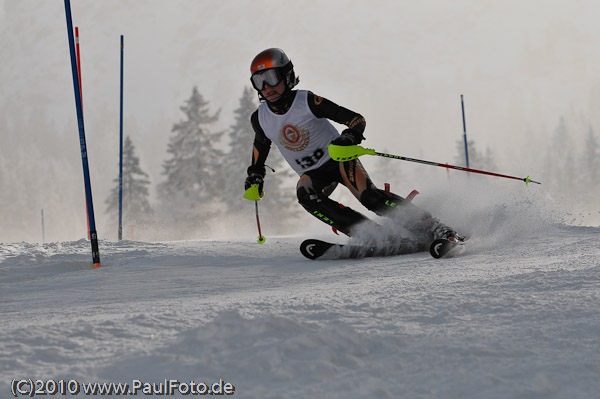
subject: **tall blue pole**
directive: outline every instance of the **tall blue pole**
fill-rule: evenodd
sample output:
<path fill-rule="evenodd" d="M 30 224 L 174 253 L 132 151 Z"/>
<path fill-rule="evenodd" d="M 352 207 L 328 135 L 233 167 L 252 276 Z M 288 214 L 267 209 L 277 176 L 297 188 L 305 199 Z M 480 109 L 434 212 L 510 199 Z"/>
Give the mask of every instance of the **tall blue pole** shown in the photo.
<path fill-rule="evenodd" d="M 120 67 L 120 145 L 119 168 L 119 217 L 118 236 L 118 240 L 122 240 L 122 200 L 123 192 L 122 194 L 123 178 L 123 68 L 124 46 L 124 38 L 121 34 Z"/>
<path fill-rule="evenodd" d="M 88 210 L 88 218 L 90 229 L 90 239 L 92 250 L 93 265 L 94 269 L 100 267 L 100 259 L 98 241 L 93 208 L 92 194 L 87 152 L 81 97 L 76 57 L 73 29 L 72 18 L 71 13 L 70 0 L 65 0 L 65 10 L 72 71 L 78 127 L 83 169 L 87 208 Z"/>
<path fill-rule="evenodd" d="M 462 112 L 463 128 L 464 136 L 463 134 L 464 140 L 465 153 L 466 163 L 466 167 L 469 168 L 469 164 L 468 147 L 467 140 L 466 127 L 465 116 L 464 105 L 463 96 L 461 93 L 461 102 Z"/>

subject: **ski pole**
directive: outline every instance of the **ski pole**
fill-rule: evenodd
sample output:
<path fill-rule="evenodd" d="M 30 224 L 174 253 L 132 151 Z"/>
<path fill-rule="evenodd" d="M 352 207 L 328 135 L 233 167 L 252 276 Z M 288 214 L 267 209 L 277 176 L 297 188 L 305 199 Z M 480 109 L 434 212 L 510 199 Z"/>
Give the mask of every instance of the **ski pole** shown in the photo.
<path fill-rule="evenodd" d="M 330 156 L 335 160 L 342 162 L 352 160 L 364 155 L 370 155 L 396 159 L 412 162 L 458 170 L 468 172 L 481 174 L 524 181 L 527 185 L 530 183 L 541 184 L 541 183 L 530 179 L 529 176 L 523 178 L 506 175 L 480 170 L 469 168 L 465 168 L 457 166 L 422 160 L 402 156 L 383 153 L 357 145 L 351 146 L 341 146 L 330 144 L 328 148 Z"/>
<path fill-rule="evenodd" d="M 259 217 L 258 206 L 258 201 L 255 201 L 255 206 L 256 216 L 258 231 L 259 237 L 258 235 L 257 243 L 262 244 L 264 244 L 266 240 L 266 238 L 262 235 L 261 230 Z"/>
<path fill-rule="evenodd" d="M 246 191 L 243 196 L 244 199 L 250 200 L 255 202 L 255 210 L 258 229 L 259 235 L 257 241 L 260 245 L 261 244 L 265 243 L 266 239 L 262 234 L 261 231 L 259 216 L 258 207 L 258 201 L 262 198 L 264 194 L 259 191 L 259 184 L 252 184 Z"/>

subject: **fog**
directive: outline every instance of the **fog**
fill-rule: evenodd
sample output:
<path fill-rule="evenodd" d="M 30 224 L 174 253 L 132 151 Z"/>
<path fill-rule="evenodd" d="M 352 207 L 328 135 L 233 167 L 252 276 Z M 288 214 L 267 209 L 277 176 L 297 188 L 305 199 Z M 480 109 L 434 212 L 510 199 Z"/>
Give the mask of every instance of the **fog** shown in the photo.
<path fill-rule="evenodd" d="M 598 48 L 600 5 L 597 1 L 556 0 L 456 1 L 316 1 L 288 2 L 260 0 L 248 1 L 72 0 L 73 23 L 80 31 L 84 116 L 95 210 L 100 238 L 114 238 L 115 232 L 106 230 L 105 200 L 118 173 L 120 34 L 125 39 L 124 133 L 133 137 L 143 167 L 154 185 L 159 183 L 171 126 L 182 118 L 180 107 L 196 85 L 214 111 L 221 109 L 219 128 L 229 127 L 243 89 L 249 85 L 249 64 L 255 54 L 268 47 L 282 47 L 290 57 L 300 78 L 299 89 L 307 89 L 363 114 L 367 120 L 364 145 L 400 155 L 453 163 L 456 156 L 455 142 L 463 136 L 460 95 L 464 94 L 468 135 L 481 149 L 492 148 L 499 172 L 550 182 L 554 177 L 544 170 L 543 155 L 562 116 L 575 150 L 580 151 L 589 128 L 600 131 L 600 68 Z M 0 241 L 41 241 L 40 210 L 45 209 L 47 241 L 78 239 L 85 235 L 85 198 L 63 1 L 0 0 L 0 85 Z M 409 176 L 427 167 L 396 166 Z M 243 176 L 224 184 L 243 185 Z"/>

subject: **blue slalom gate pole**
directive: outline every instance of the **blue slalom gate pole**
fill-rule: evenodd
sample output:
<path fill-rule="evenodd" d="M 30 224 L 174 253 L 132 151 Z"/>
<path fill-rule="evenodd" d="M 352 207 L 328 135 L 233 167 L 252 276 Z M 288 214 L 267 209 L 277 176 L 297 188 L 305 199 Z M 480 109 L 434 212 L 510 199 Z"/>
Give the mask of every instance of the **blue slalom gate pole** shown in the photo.
<path fill-rule="evenodd" d="M 88 212 L 88 218 L 90 229 L 90 240 L 92 249 L 93 269 L 100 267 L 100 259 L 98 241 L 93 208 L 92 194 L 87 152 L 82 106 L 78 72 L 76 57 L 71 11 L 70 0 L 65 0 L 65 8 L 67 28 L 71 61 L 71 65 L 73 80 L 78 127 L 83 169 L 87 208 Z"/>
<path fill-rule="evenodd" d="M 462 112 L 463 128 L 464 136 L 463 134 L 464 140 L 465 153 L 466 163 L 466 167 L 469 168 L 469 164 L 468 147 L 467 140 L 466 127 L 465 116 L 464 105 L 463 96 L 461 93 L 461 102 Z"/>
<path fill-rule="evenodd" d="M 122 34 L 120 38 L 121 39 L 120 54 L 121 54 L 120 61 L 120 144 L 119 167 L 119 213 L 118 236 L 118 241 L 122 240 L 122 200 L 123 194 L 122 190 L 123 182 L 123 68 L 124 46 L 124 38 Z"/>

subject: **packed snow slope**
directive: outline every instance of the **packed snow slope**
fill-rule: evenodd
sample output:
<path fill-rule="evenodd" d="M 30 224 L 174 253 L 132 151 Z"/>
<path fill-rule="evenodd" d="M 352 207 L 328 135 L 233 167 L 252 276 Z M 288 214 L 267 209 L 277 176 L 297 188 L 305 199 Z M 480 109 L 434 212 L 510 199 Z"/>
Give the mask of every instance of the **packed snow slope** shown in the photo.
<path fill-rule="evenodd" d="M 394 257 L 336 261 L 307 261 L 297 249 L 304 236 L 269 237 L 263 246 L 249 239 L 164 242 L 101 241 L 102 268 L 91 270 L 90 244 L 85 240 L 45 244 L 3 243 L 0 247 L 0 398 L 11 397 L 11 379 L 63 379 L 84 382 L 160 382 L 166 379 L 212 383 L 222 380 L 234 385 L 236 398 L 595 398 L 600 391 L 600 228 L 566 226 L 520 211 L 517 205 L 482 211 L 472 216 L 472 239 L 462 256 L 438 260 L 425 253 Z M 320 230 L 322 239 L 344 241 Z"/>

